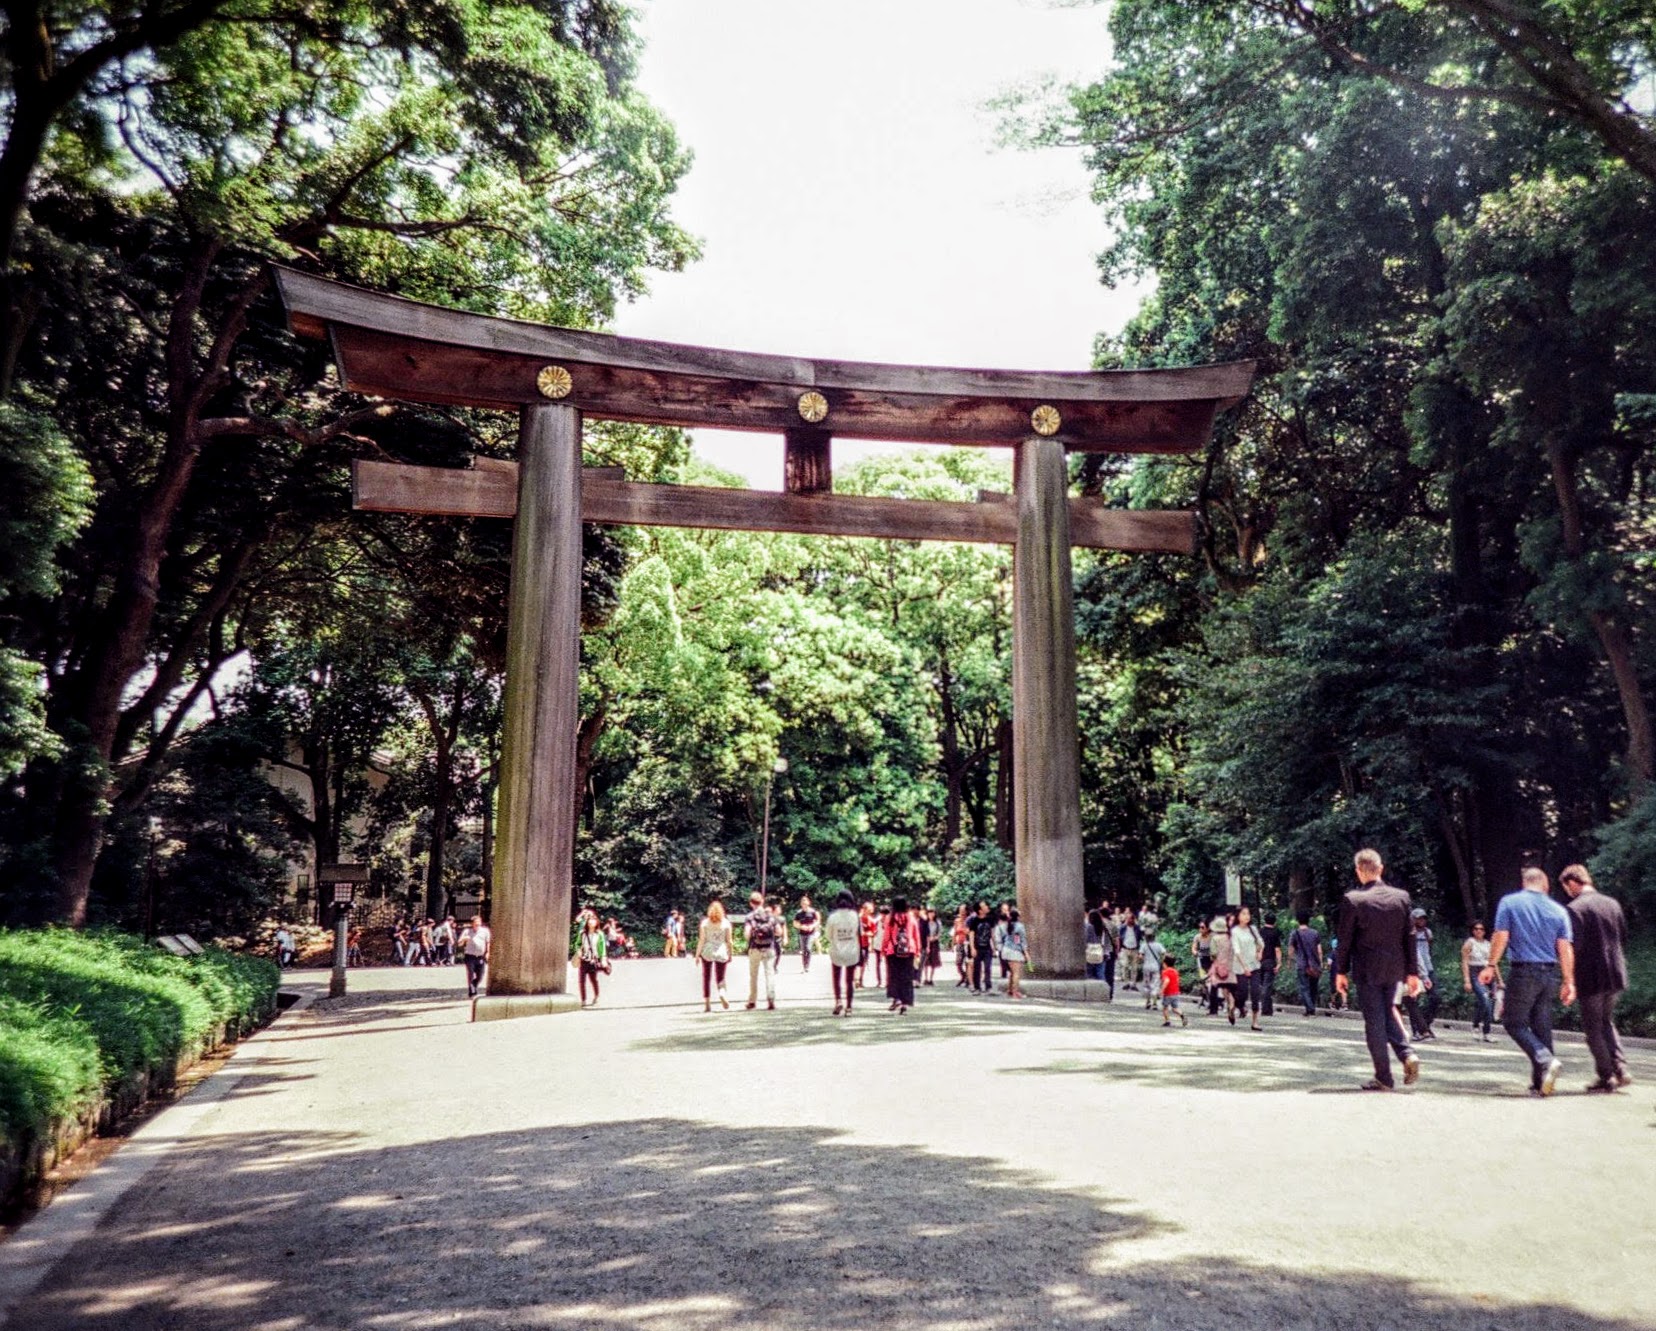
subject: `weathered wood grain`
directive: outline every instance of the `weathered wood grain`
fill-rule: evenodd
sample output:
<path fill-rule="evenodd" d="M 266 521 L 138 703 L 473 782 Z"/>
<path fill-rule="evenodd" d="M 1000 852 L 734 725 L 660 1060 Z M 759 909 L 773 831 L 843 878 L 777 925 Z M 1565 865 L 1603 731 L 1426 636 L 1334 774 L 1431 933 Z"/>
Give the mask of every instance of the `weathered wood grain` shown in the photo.
<path fill-rule="evenodd" d="M 294 333 L 312 337 L 327 325 L 379 330 L 407 339 L 558 363 L 575 362 L 673 375 L 684 374 L 789 384 L 794 390 L 858 389 L 874 393 L 1028 398 L 1034 404 L 1086 401 L 1172 401 L 1201 398 L 1231 405 L 1246 393 L 1253 377 L 1253 362 L 1168 369 L 1058 372 L 923 366 L 815 359 L 701 347 L 548 326 L 432 306 L 277 267 L 276 280 Z"/>
<path fill-rule="evenodd" d="M 490 994 L 558 994 L 566 991 L 573 875 L 575 746 L 579 718 L 578 685 L 581 579 L 581 417 L 573 407 L 541 405 L 523 411 L 510 593 L 499 818 L 491 916 L 494 939 L 489 981 Z M 457 474 L 503 477 L 502 471 Z"/>
<path fill-rule="evenodd" d="M 603 524 L 771 531 L 806 534 L 1013 544 L 1017 536 L 1017 509 L 1003 497 L 976 504 L 828 494 L 799 494 L 624 482 L 586 469 L 581 494 L 582 520 Z M 517 510 L 516 475 L 499 467 L 480 472 L 360 460 L 353 464 L 353 502 L 361 510 L 510 519 Z M 1132 511 L 1106 508 L 1098 499 L 1069 499 L 1071 543 L 1080 547 L 1142 552 L 1193 553 L 1196 540 L 1195 514 L 1181 511 Z"/>
<path fill-rule="evenodd" d="M 785 432 L 784 485 L 787 492 L 795 494 L 824 494 L 832 491 L 831 437 L 827 432 L 812 428 L 795 428 Z"/>
<path fill-rule="evenodd" d="M 1080 976 L 1084 968 L 1083 916 L 1085 907 L 1079 789 L 1079 737 L 1067 469 L 1062 448 L 1050 439 L 1032 439 L 1019 447 L 1015 469 L 1017 536 L 1014 559 L 1013 719 L 1014 743 L 1014 826 L 1017 896 L 1030 941 L 1031 961 L 1043 977 Z"/>

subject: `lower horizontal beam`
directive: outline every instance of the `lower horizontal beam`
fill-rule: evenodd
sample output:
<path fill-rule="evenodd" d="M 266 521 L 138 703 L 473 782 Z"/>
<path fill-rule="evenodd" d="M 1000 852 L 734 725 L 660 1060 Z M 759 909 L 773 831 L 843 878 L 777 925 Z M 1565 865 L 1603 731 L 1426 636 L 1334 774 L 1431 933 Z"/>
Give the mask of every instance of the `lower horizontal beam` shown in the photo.
<path fill-rule="evenodd" d="M 706 487 L 633 483 L 598 474 L 589 469 L 581 486 L 582 520 L 589 523 L 784 532 L 797 534 L 1014 544 L 1017 530 L 1016 506 L 1005 502 L 947 502 L 836 494 L 801 494 Z M 371 461 L 353 462 L 353 505 L 362 510 L 457 516 L 512 518 L 518 501 L 515 468 L 492 465 L 486 469 L 429 468 Z M 1142 511 L 1107 508 L 1097 499 L 1070 499 L 1070 536 L 1074 546 L 1140 552 L 1194 553 L 1196 543 L 1195 514 L 1183 511 Z"/>

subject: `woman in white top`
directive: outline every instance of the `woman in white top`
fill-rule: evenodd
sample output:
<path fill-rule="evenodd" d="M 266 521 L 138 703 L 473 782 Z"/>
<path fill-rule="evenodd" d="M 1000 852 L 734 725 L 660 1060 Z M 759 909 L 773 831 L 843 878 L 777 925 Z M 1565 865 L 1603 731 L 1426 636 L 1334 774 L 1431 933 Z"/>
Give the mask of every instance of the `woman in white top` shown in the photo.
<path fill-rule="evenodd" d="M 862 959 L 861 937 L 861 921 L 853 895 L 848 891 L 841 891 L 825 923 L 824 928 L 832 974 L 835 1003 L 834 1016 L 850 1015 L 856 986 L 855 977 Z"/>
<path fill-rule="evenodd" d="M 1019 999 L 1024 997 L 1021 988 L 1021 976 L 1027 960 L 1027 933 L 1017 908 L 1013 907 L 1009 912 L 1001 942 L 1001 959 L 1009 965 L 1008 998 Z"/>
<path fill-rule="evenodd" d="M 1245 905 L 1238 909 L 1236 922 L 1230 930 L 1231 946 L 1231 964 L 1236 1004 L 1229 1014 L 1233 1025 L 1238 1012 L 1247 1011 L 1251 1004 L 1252 1030 L 1261 1031 L 1259 1019 L 1262 1002 L 1262 979 L 1260 968 L 1264 945 L 1261 933 L 1252 923 L 1250 909 Z"/>
<path fill-rule="evenodd" d="M 700 923 L 695 956 L 701 962 L 704 1011 L 710 1011 L 712 990 L 715 983 L 722 1007 L 727 1010 L 730 1006 L 726 992 L 726 969 L 733 952 L 732 925 L 726 917 L 722 903 L 716 900 L 710 904 L 706 915 Z"/>
<path fill-rule="evenodd" d="M 1461 951 L 1461 966 L 1465 991 L 1474 993 L 1477 1009 L 1473 1025 L 1482 1027 L 1483 1042 L 1490 1042 L 1494 1008 L 1493 987 L 1482 984 L 1481 971 L 1489 964 L 1491 945 L 1485 923 L 1481 920 L 1473 923 L 1471 934 L 1463 943 Z"/>

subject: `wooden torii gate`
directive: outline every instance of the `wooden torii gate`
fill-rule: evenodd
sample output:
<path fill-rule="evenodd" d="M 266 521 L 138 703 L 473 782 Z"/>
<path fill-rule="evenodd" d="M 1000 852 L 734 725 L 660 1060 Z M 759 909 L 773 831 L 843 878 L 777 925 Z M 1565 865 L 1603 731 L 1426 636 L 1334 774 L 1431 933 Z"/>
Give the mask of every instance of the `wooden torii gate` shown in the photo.
<path fill-rule="evenodd" d="M 1013 736 L 1017 894 L 1041 975 L 1081 974 L 1083 891 L 1071 547 L 1194 553 L 1197 527 L 1193 513 L 1124 511 L 1068 495 L 1066 452 L 1188 453 L 1205 446 L 1216 413 L 1243 399 L 1253 379 L 1252 362 L 1157 370 L 1060 373 L 973 370 L 833 361 L 723 351 L 544 326 L 435 307 L 280 269 L 276 275 L 293 333 L 329 340 L 343 386 L 356 392 L 413 401 L 517 410 L 520 424 L 517 464 L 487 461 L 465 470 L 358 461 L 353 469 L 353 500 L 358 509 L 514 519 L 501 787 L 492 924 L 491 1016 L 550 1010 L 565 1004 L 573 864 L 582 522 L 657 525 L 1012 544 L 1014 548 Z M 637 483 L 581 468 L 582 418 L 586 416 L 650 424 L 745 429 L 784 435 L 786 490 L 780 493 Z M 831 440 L 835 437 L 1014 448 L 1014 493 L 965 504 L 832 494 Z"/>

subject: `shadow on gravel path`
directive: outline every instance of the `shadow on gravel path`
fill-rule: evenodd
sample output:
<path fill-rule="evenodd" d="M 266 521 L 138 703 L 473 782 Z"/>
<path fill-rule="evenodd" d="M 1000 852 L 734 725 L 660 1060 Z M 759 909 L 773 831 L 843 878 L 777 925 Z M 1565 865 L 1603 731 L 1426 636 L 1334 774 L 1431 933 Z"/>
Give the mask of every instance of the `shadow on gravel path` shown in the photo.
<path fill-rule="evenodd" d="M 1597 1319 L 1558 1305 L 1514 1307 L 1442 1297 L 1399 1278 L 1312 1275 L 1227 1261 L 1177 1263 L 1133 1257 L 1120 1272 L 1099 1273 L 1124 1243 L 1171 1228 L 1095 1195 L 1011 1172 L 993 1161 L 844 1143 L 829 1127 L 728 1129 L 671 1118 L 647 1118 L 380 1149 L 357 1149 L 339 1134 L 274 1133 L 196 1138 L 139 1189 L 90 1242 L 68 1256 L 23 1315 L 28 1331 L 246 1331 L 250 1328 L 634 1328 L 641 1331 L 855 1331 L 895 1326 L 911 1331 L 1139 1328 L 1221 1331 L 1286 1328 L 1439 1331 L 1634 1331 L 1635 1323 Z"/>

